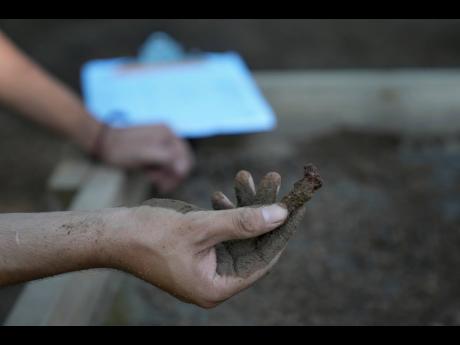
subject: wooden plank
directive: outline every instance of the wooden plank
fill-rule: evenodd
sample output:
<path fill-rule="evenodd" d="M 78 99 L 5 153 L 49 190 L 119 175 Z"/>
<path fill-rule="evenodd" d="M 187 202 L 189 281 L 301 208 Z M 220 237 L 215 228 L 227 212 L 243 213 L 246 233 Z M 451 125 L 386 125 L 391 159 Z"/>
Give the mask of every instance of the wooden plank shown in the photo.
<path fill-rule="evenodd" d="M 286 131 L 312 134 L 342 126 L 350 126 L 397 130 L 411 133 L 440 132 L 454 132 L 460 130 L 460 69 L 450 69 L 420 70 L 414 69 L 398 69 L 394 70 L 354 70 L 332 71 L 275 71 L 255 73 L 256 80 L 277 114 L 279 121 L 279 131 Z"/>
<path fill-rule="evenodd" d="M 48 209 L 54 211 L 63 210 L 68 208 L 78 190 L 91 170 L 91 164 L 85 159 L 72 158 L 61 161 L 54 170 L 47 183 L 47 193 Z"/>
<path fill-rule="evenodd" d="M 121 204 L 123 195 L 122 194 L 123 186 L 126 182 L 126 178 L 124 174 L 121 170 L 104 166 L 95 166 L 89 178 L 88 177 L 78 194 L 72 202 L 69 209 L 74 210 L 89 210 L 114 206 Z"/>
<path fill-rule="evenodd" d="M 113 270 L 103 269 L 89 270 L 69 273 L 58 276 L 32 282 L 27 284 L 9 316 L 5 324 L 10 325 L 89 325 L 99 323 L 118 285 L 124 274 Z M 129 204 L 138 203 L 147 197 L 148 183 L 145 179 L 135 175 L 128 177 L 120 170 L 103 166 L 92 167 L 89 174 L 71 205 L 70 210 L 85 210 L 117 206 L 125 203 Z"/>
<path fill-rule="evenodd" d="M 91 164 L 87 160 L 74 158 L 75 159 L 68 159 L 60 161 L 54 170 L 48 181 L 48 188 L 55 191 L 68 190 L 78 189 L 89 172 L 91 168 Z"/>

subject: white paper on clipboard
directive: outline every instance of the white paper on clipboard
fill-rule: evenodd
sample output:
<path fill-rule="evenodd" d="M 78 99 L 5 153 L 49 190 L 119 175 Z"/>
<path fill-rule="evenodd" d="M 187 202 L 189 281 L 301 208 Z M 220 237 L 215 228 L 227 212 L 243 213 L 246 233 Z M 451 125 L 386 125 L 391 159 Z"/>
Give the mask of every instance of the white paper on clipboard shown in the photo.
<path fill-rule="evenodd" d="M 221 134 L 232 134 L 265 131 L 273 129 L 276 125 L 276 118 L 272 109 L 259 90 L 248 69 L 237 53 L 213 53 L 203 54 L 200 58 L 171 63 L 158 63 L 147 65 L 136 65 L 135 60 L 127 58 L 91 61 L 82 67 L 82 86 L 85 103 L 89 111 L 98 119 L 117 127 L 123 127 L 162 123 L 169 125 L 177 135 L 190 138 L 203 137 Z"/>

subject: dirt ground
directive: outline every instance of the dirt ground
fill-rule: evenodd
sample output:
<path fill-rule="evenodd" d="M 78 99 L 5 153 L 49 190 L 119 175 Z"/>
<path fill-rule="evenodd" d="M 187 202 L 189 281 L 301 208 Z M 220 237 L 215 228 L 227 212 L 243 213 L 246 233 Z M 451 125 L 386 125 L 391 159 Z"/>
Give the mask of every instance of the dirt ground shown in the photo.
<path fill-rule="evenodd" d="M 286 185 L 295 180 L 300 165 L 307 160 L 320 166 L 327 183 L 312 203 L 309 217 L 275 272 L 252 290 L 208 314 L 176 303 L 161 293 L 153 295 L 147 287 L 138 310 L 145 304 L 149 314 L 125 319 L 137 301 L 131 299 L 121 322 L 149 324 L 164 323 L 231 323 L 272 324 L 369 323 L 380 322 L 457 323 L 460 319 L 455 291 L 459 289 L 455 267 L 459 259 L 456 253 L 459 206 L 458 201 L 458 152 L 442 145 L 443 140 L 432 140 L 425 149 L 405 145 L 406 140 L 395 134 L 377 134 L 342 132 L 318 139 L 314 142 L 300 140 L 294 151 L 281 160 L 257 162 L 251 158 L 228 160 L 224 153 L 229 146 L 222 143 L 222 151 L 212 153 L 212 165 L 203 164 L 209 171 L 198 171 L 180 195 L 207 208 L 209 192 L 227 185 L 238 169 L 245 167 L 259 176 L 270 170 L 277 170 L 283 175 Z M 187 47 L 210 51 L 236 50 L 241 53 L 252 69 L 315 69 L 423 67 L 457 67 L 460 60 L 460 20 L 88 20 L 20 20 L 0 19 L 0 27 L 37 61 L 59 78 L 79 91 L 79 66 L 89 59 L 136 54 L 138 48 L 151 31 L 162 30 L 169 32 Z M 0 212 L 45 211 L 44 185 L 48 176 L 69 145 L 65 140 L 19 118 L 8 109 L 0 109 Z M 0 289 L 0 322 L 11 305 L 20 287 Z M 249 304 L 254 313 L 244 312 Z"/>
<path fill-rule="evenodd" d="M 176 196 L 208 208 L 210 191 L 223 188 L 226 193 L 230 193 L 231 181 L 238 168 L 243 167 L 260 179 L 266 171 L 278 170 L 283 178 L 282 193 L 286 192 L 302 171 L 302 163 L 313 162 L 320 168 L 325 184 L 310 203 L 307 215 L 279 263 L 268 276 L 251 288 L 209 312 L 184 304 L 143 282 L 133 278 L 125 279 L 106 324 L 155 325 L 352 325 L 397 324 L 460 325 L 460 280 L 458 275 L 460 236 L 460 137 L 444 138 L 406 138 L 394 133 L 364 132 L 349 130 L 339 130 L 311 140 L 306 139 L 292 140 L 292 150 L 269 159 L 236 153 L 239 145 L 244 148 L 244 140 L 229 146 L 231 139 L 221 146 L 204 144 L 198 147 L 199 168 L 189 182 Z"/>

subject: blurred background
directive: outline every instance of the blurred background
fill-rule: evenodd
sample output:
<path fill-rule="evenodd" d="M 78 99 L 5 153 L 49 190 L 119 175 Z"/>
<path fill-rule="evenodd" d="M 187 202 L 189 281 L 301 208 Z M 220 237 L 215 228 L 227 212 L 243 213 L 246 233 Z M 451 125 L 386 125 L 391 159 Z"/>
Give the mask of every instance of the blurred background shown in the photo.
<path fill-rule="evenodd" d="M 214 188 L 227 189 L 235 171 L 243 168 L 252 171 L 258 179 L 269 170 L 281 171 L 287 189 L 306 160 L 317 164 L 325 178 L 324 188 L 312 202 L 307 219 L 277 269 L 261 283 L 214 310 L 204 311 L 177 302 L 165 294 L 135 279 L 127 280 L 121 289 L 105 324 L 460 324 L 460 276 L 457 271 L 460 260 L 460 160 L 457 104 L 446 104 L 449 114 L 441 119 L 449 130 L 445 134 L 435 119 L 436 131 L 430 131 L 430 122 L 424 122 L 424 130 L 416 134 L 406 130 L 412 123 L 404 117 L 404 107 L 387 107 L 388 117 L 380 116 L 377 124 L 370 129 L 348 125 L 314 135 L 307 108 L 291 108 L 280 100 L 278 89 L 270 81 L 263 90 L 280 117 L 292 111 L 296 118 L 295 135 L 288 142 L 283 136 L 291 125 L 284 121 L 276 140 L 270 140 L 267 158 L 250 151 L 242 139 L 236 146 L 223 144 L 212 150 L 206 147 L 197 153 L 200 164 L 190 181 L 177 194 L 182 198 L 209 208 L 205 195 Z M 37 20 L 25 19 L 0 19 L 0 28 L 27 53 L 58 78 L 80 92 L 79 70 L 82 64 L 90 59 L 137 55 L 140 46 L 153 30 L 167 32 L 190 50 L 215 51 L 237 50 L 254 72 L 317 72 L 333 76 L 336 71 L 355 73 L 366 70 L 390 73 L 403 69 L 422 70 L 457 68 L 460 64 L 460 20 L 316 20 L 252 20 L 96 19 Z M 46 211 L 45 189 L 46 181 L 56 164 L 66 153 L 69 145 L 65 140 L 0 108 L 0 212 Z M 340 114 L 358 114 L 353 108 L 341 109 L 339 104 L 313 118 L 316 125 Z M 6 314 L 20 288 L 3 289 L 0 316 Z M 397 93 L 383 90 L 382 99 L 391 103 L 400 99 Z M 372 117 L 372 106 L 355 104 L 356 109 L 365 108 Z M 385 126 L 385 119 L 392 123 L 404 123 L 405 127 Z M 439 90 L 433 87 L 431 92 L 436 95 L 444 90 L 442 84 Z"/>

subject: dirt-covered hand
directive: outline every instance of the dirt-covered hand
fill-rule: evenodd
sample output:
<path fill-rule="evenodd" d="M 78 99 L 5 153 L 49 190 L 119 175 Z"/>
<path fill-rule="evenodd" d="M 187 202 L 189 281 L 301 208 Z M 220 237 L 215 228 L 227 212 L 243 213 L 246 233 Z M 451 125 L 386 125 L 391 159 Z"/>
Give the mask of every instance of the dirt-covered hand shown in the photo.
<path fill-rule="evenodd" d="M 167 127 L 163 125 L 155 125 L 151 126 L 140 126 L 125 128 L 108 128 L 103 138 L 101 145 L 101 158 L 108 163 L 126 168 L 139 168 L 144 169 L 151 180 L 158 188 L 161 193 L 165 193 L 171 191 L 181 183 L 191 170 L 193 163 L 193 155 L 188 143 L 179 138 Z"/>
<path fill-rule="evenodd" d="M 194 205 L 180 201 L 165 199 L 152 199 L 145 202 L 143 206 L 128 209 L 129 214 L 119 220 L 120 235 L 113 236 L 114 242 L 118 243 L 119 254 L 112 262 L 118 263 L 112 266 L 132 273 L 183 300 L 205 307 L 212 307 L 251 285 L 268 272 L 277 261 L 305 211 L 305 203 L 322 184 L 317 169 L 311 165 L 307 165 L 302 178 L 294 184 L 294 188 L 276 205 L 276 201 L 281 179 L 278 173 L 270 173 L 265 176 L 256 189 L 251 174 L 245 171 L 238 173 L 235 179 L 237 207 L 221 192 L 214 193 L 212 200 L 215 211 L 202 210 Z"/>
<path fill-rule="evenodd" d="M 246 277 L 221 275 L 217 273 L 216 245 L 224 241 L 249 238 L 261 235 L 277 227 L 285 221 L 288 213 L 286 209 L 276 205 L 254 208 L 245 207 L 230 210 L 208 211 L 200 210 L 195 206 L 180 201 L 164 199 L 151 199 L 142 206 L 129 209 L 122 209 L 122 214 L 113 220 L 115 231 L 108 239 L 111 256 L 108 266 L 124 270 L 135 275 L 183 300 L 206 308 L 213 307 L 249 286 L 265 274 L 276 261 Z"/>

